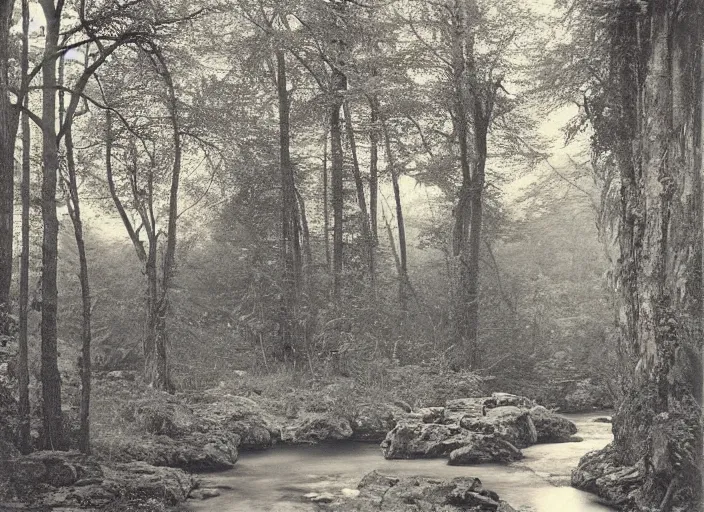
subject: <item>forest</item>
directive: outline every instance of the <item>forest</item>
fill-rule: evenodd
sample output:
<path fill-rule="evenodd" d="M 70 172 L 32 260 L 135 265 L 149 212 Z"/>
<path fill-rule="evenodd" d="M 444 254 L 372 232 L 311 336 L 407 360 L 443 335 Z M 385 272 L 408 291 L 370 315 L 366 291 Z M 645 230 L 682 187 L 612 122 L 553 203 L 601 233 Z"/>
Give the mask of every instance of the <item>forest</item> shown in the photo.
<path fill-rule="evenodd" d="M 690 0 L 0 0 L 0 511 L 261 511 L 690 512 L 704 510 L 702 456 L 704 229 L 704 2 Z"/>

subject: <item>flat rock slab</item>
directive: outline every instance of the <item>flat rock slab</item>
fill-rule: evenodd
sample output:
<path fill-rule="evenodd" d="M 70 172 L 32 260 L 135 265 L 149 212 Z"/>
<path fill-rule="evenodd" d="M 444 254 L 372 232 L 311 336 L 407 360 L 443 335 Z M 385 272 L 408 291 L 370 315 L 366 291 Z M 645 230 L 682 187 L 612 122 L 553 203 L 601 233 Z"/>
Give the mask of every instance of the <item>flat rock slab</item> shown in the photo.
<path fill-rule="evenodd" d="M 469 444 L 450 452 L 448 464 L 453 465 L 469 465 L 494 462 L 502 462 L 507 463 L 522 459 L 523 455 L 521 451 L 509 442 L 492 436 L 476 435 Z"/>
<path fill-rule="evenodd" d="M 133 508 L 124 510 L 139 510 L 139 504 L 152 500 L 156 504 L 172 506 L 184 501 L 197 484 L 194 477 L 178 469 L 152 466 L 142 462 L 123 464 L 101 465 L 93 458 L 74 452 L 37 452 L 30 455 L 16 458 L 5 465 L 0 479 L 8 483 L 9 494 L 2 497 L 7 501 L 0 504 L 0 510 L 20 505 L 22 510 L 56 508 L 64 510 L 99 509 L 118 503 L 132 503 Z"/>
<path fill-rule="evenodd" d="M 457 478 L 450 480 L 442 480 L 420 477 L 397 478 L 374 471 L 364 476 L 358 487 L 359 493 L 356 497 L 339 498 L 332 502 L 318 505 L 318 510 L 348 512 L 346 511 L 365 512 L 379 511 L 388 512 L 407 512 L 411 511 L 436 512 L 457 512 L 461 511 L 484 512 L 516 512 L 509 505 L 502 501 L 496 493 L 483 488 L 481 481 L 476 478 Z"/>

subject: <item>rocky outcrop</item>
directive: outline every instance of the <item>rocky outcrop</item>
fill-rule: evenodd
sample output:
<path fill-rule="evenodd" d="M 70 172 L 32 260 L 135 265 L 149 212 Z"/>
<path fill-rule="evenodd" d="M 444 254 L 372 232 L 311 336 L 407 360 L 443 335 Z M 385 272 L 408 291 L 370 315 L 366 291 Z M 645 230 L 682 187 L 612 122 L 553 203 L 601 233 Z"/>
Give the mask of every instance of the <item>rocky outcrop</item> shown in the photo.
<path fill-rule="evenodd" d="M 399 417 L 407 414 L 404 408 L 400 405 L 382 404 L 361 404 L 353 413 L 350 419 L 350 423 L 352 430 L 352 439 L 362 441 L 369 441 L 380 442 L 385 438 L 387 433 L 393 429 L 396 425 Z"/>
<path fill-rule="evenodd" d="M 359 494 L 354 497 L 337 499 L 329 503 L 318 503 L 318 510 L 369 512 L 375 511 L 392 512 L 405 512 L 412 510 L 455 512 L 465 511 L 484 512 L 516 512 L 509 505 L 502 501 L 496 493 L 483 488 L 481 481 L 476 478 L 457 478 L 450 480 L 441 480 L 419 477 L 400 478 L 389 476 L 373 471 L 364 477 L 358 487 Z"/>
<path fill-rule="evenodd" d="M 581 490 L 595 494 L 605 500 L 614 507 L 628 509 L 634 505 L 639 491 L 644 481 L 644 468 L 637 464 L 633 466 L 623 466 L 616 463 L 616 455 L 613 446 L 609 445 L 602 450 L 589 452 L 581 458 L 577 469 L 573 470 L 571 478 L 571 485 Z"/>
<path fill-rule="evenodd" d="M 219 389 L 205 391 L 201 396 L 190 397 L 190 407 L 198 416 L 221 426 L 224 430 L 238 435 L 240 439 L 239 449 L 243 451 L 248 450 L 262 450 L 270 447 L 281 438 L 281 427 L 275 419 L 269 415 L 255 402 L 248 398 L 229 394 Z"/>
<path fill-rule="evenodd" d="M 136 504 L 149 502 L 172 506 L 184 501 L 196 486 L 196 481 L 192 476 L 178 469 L 151 466 L 142 462 L 105 466 L 100 464 L 94 459 L 75 452 L 38 452 L 22 457 L 17 457 L 3 465 L 0 476 L 8 485 L 9 492 L 0 503 L 0 509 L 15 509 L 18 505 L 35 508 L 92 509 L 105 508 L 118 502 L 134 504 L 129 510 L 142 509 Z"/>
<path fill-rule="evenodd" d="M 576 425 L 571 421 L 540 406 L 535 406 L 530 411 L 530 415 L 535 426 L 537 434 L 537 443 L 550 443 L 569 442 L 577 431 Z"/>
<path fill-rule="evenodd" d="M 520 409 L 514 406 L 501 406 L 487 411 L 486 415 L 478 417 L 466 416 L 460 420 L 460 425 L 469 431 L 487 435 L 492 435 L 499 439 L 506 441 L 519 448 L 523 448 L 535 444 L 538 440 L 538 435 L 529 410 Z"/>
<path fill-rule="evenodd" d="M 493 462 L 500 462 L 507 463 L 522 459 L 523 455 L 521 451 L 509 442 L 491 435 L 476 435 L 471 438 L 468 444 L 450 452 L 448 464 L 453 465 L 468 465 Z"/>
<path fill-rule="evenodd" d="M 405 414 L 394 429 L 389 432 L 381 445 L 384 456 L 389 459 L 445 457 L 455 452 L 451 463 L 464 464 L 484 462 L 508 462 L 522 457 L 520 449 L 540 442 L 561 442 L 577 440 L 573 435 L 578 430 L 572 422 L 538 405 L 528 398 L 504 393 L 495 393 L 489 397 L 455 399 L 447 401 L 446 406 L 425 408 Z"/>
<path fill-rule="evenodd" d="M 281 441 L 293 444 L 313 444 L 326 441 L 338 441 L 350 439 L 353 435 L 353 431 L 349 421 L 345 418 L 330 414 L 319 414 L 311 413 L 305 415 L 282 429 L 281 436 Z"/>
<path fill-rule="evenodd" d="M 154 466 L 162 466 L 186 469 L 190 471 L 214 471 L 231 469 L 237 460 L 238 456 L 239 435 L 215 429 L 207 432 L 196 432 L 176 438 L 172 438 L 164 435 L 146 435 L 138 437 L 131 435 L 122 435 L 111 438 L 99 438 L 94 441 L 94 448 L 103 460 L 118 462 L 142 461 Z"/>
<path fill-rule="evenodd" d="M 238 447 L 241 443 L 241 437 L 210 418 L 197 414 L 185 403 L 170 395 L 164 394 L 154 394 L 153 396 L 128 402 L 123 408 L 122 415 L 129 423 L 131 430 L 112 437 L 95 437 L 94 442 L 95 452 L 104 460 L 118 462 L 142 461 L 154 466 L 165 466 L 197 471 L 225 470 L 233 467 L 238 457 Z"/>
<path fill-rule="evenodd" d="M 452 451 L 468 444 L 471 440 L 471 433 L 463 429 L 458 425 L 446 425 L 431 423 L 401 422 L 389 433 L 381 444 L 382 452 L 386 459 L 440 458 L 448 456 Z"/>

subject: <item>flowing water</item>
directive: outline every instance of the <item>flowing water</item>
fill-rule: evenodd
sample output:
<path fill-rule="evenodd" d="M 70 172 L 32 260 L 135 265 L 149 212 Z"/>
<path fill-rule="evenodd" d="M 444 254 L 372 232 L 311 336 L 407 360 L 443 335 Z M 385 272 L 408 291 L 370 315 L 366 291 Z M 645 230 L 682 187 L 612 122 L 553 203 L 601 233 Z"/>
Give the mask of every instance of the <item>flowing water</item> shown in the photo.
<path fill-rule="evenodd" d="M 189 502 L 190 509 L 197 512 L 286 512 L 315 510 L 303 495 L 310 492 L 340 494 L 345 489 L 354 489 L 362 476 L 373 470 L 400 476 L 425 476 L 437 478 L 450 478 L 461 476 L 480 478 L 485 487 L 494 491 L 515 508 L 528 512 L 593 512 L 610 510 L 591 495 L 569 487 L 570 473 L 582 455 L 589 451 L 601 448 L 612 440 L 611 425 L 592 421 L 601 414 L 565 415 L 576 423 L 583 442 L 573 443 L 536 445 L 523 450 L 525 459 L 508 465 L 488 464 L 472 466 L 448 466 L 443 459 L 421 460 L 385 460 L 376 444 L 355 443 L 351 442 L 331 445 L 278 447 L 264 452 L 242 454 L 234 469 L 228 472 L 202 475 L 203 486 L 221 488 L 221 496 L 202 502 Z"/>

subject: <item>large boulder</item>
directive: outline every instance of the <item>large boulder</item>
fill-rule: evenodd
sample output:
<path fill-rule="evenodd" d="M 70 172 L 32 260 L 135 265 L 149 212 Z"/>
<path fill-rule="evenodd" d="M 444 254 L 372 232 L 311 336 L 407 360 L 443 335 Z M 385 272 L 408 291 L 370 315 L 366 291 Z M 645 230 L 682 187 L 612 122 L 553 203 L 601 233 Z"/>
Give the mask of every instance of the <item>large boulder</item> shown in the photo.
<path fill-rule="evenodd" d="M 581 458 L 577 469 L 573 470 L 571 477 L 571 485 L 578 489 L 595 494 L 607 501 L 611 505 L 620 509 L 629 510 L 634 506 L 639 492 L 644 482 L 645 469 L 641 463 L 631 466 L 620 465 L 612 444 L 601 450 L 589 452 Z"/>
<path fill-rule="evenodd" d="M 205 392 L 200 396 L 191 398 L 191 407 L 198 416 L 220 425 L 227 431 L 238 435 L 240 439 L 240 450 L 259 450 L 271 447 L 281 436 L 281 427 L 270 415 L 266 414 L 258 404 L 249 398 L 232 395 L 217 388 Z"/>
<path fill-rule="evenodd" d="M 349 421 L 343 417 L 328 413 L 328 414 L 309 413 L 298 419 L 282 430 L 281 435 L 282 442 L 294 444 L 313 444 L 330 441 L 340 441 L 349 439 L 353 436 L 353 431 Z"/>
<path fill-rule="evenodd" d="M 457 425 L 430 424 L 404 421 L 400 423 L 388 433 L 381 445 L 383 455 L 387 459 L 405 459 L 446 457 L 454 450 L 468 444 L 471 439 L 471 434 Z"/>
<path fill-rule="evenodd" d="M 331 503 L 317 505 L 319 510 L 369 512 L 373 511 L 392 512 L 408 512 L 409 510 L 447 512 L 471 511 L 476 512 L 516 512 L 509 505 L 502 501 L 496 493 L 483 488 L 481 481 L 476 478 L 457 478 L 450 480 L 441 480 L 419 477 L 398 478 L 384 475 L 374 471 L 365 476 L 358 486 L 359 494 L 355 498 L 335 500 Z"/>
<path fill-rule="evenodd" d="M 351 416 L 350 422 L 353 433 L 351 439 L 362 441 L 367 441 L 380 442 L 385 438 L 387 433 L 395 427 L 399 417 L 405 413 L 400 407 L 395 405 L 381 403 L 383 404 L 364 404 L 359 406 Z"/>
<path fill-rule="evenodd" d="M 231 469 L 237 460 L 238 454 L 239 437 L 235 434 L 221 430 L 212 429 L 206 432 L 195 432 L 175 439 L 164 435 L 147 435 L 136 437 L 122 435 L 114 438 L 99 438 L 94 441 L 95 451 L 104 459 L 123 463 L 135 461 L 140 461 L 155 466 L 162 466 L 186 469 L 190 471 L 213 471 Z"/>
<path fill-rule="evenodd" d="M 463 417 L 481 417 L 483 414 L 484 404 L 485 398 L 461 398 L 447 401 L 444 409 L 442 422 L 449 424 L 453 423 L 458 424 Z"/>
<path fill-rule="evenodd" d="M 19 510 L 17 506 L 40 510 L 57 508 L 62 510 L 99 509 L 121 502 L 132 504 L 126 510 L 145 510 L 140 506 L 148 502 L 159 506 L 162 510 L 165 505 L 172 506 L 184 501 L 197 484 L 195 478 L 181 470 L 170 468 L 157 468 L 141 462 L 103 466 L 93 458 L 74 452 L 37 452 L 30 455 L 16 458 L 8 463 L 13 494 L 10 501 L 0 502 L 0 510 L 10 509 Z M 4 495 L 0 500 L 10 498 Z"/>
<path fill-rule="evenodd" d="M 153 499 L 162 501 L 169 505 L 175 505 L 186 500 L 197 484 L 195 477 L 178 469 L 159 467 L 155 467 L 142 462 L 132 462 L 132 463 L 117 465 L 113 468 L 106 468 L 103 488 L 123 499 L 135 499 L 146 500 Z"/>
<path fill-rule="evenodd" d="M 505 440 L 519 448 L 523 448 L 536 443 L 538 438 L 537 432 L 529 411 L 513 406 L 503 406 L 485 411 L 487 416 L 466 416 L 461 419 L 460 426 L 472 432 L 488 435 L 492 435 L 499 439 Z"/>
<path fill-rule="evenodd" d="M 568 442 L 577 431 L 576 425 L 571 421 L 541 406 L 535 406 L 530 410 L 530 414 L 537 433 L 537 443 L 549 443 Z"/>
<path fill-rule="evenodd" d="M 489 435 L 474 435 L 469 443 L 455 450 L 450 453 L 448 463 L 451 465 L 468 465 L 484 463 L 499 462 L 506 463 L 522 459 L 523 455 L 521 451 L 509 442 L 499 438 Z"/>

